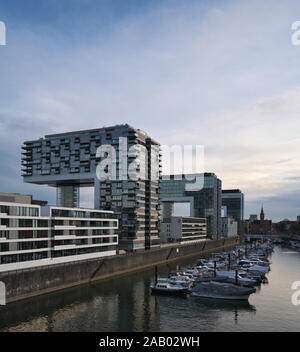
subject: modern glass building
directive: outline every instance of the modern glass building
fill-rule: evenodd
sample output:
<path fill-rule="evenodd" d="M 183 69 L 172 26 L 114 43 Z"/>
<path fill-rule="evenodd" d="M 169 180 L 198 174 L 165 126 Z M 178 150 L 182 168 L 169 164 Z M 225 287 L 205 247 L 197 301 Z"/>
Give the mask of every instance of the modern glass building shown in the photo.
<path fill-rule="evenodd" d="M 243 220 L 244 218 L 244 194 L 238 189 L 235 189 L 231 190 L 222 190 L 222 206 L 226 206 L 227 208 L 227 216 L 233 218 L 237 221 Z"/>
<path fill-rule="evenodd" d="M 212 238 L 217 238 L 221 236 L 221 231 L 222 227 L 221 220 L 221 181 L 214 173 L 203 173 L 205 174 L 185 175 L 169 175 L 162 178 L 159 191 L 163 214 L 162 213 L 163 220 L 171 217 L 173 213 L 173 207 L 174 203 L 190 203 L 190 217 L 205 218 L 207 219 L 207 235 Z M 199 187 L 194 187 L 196 181 Z"/>
<path fill-rule="evenodd" d="M 160 173 L 160 145 L 145 133 L 126 124 L 103 128 L 48 135 L 41 139 L 24 142 L 22 156 L 22 175 L 26 183 L 45 184 L 57 188 L 57 205 L 69 207 L 79 207 L 79 189 L 86 186 L 94 188 L 94 194 L 95 208 L 114 211 L 119 220 L 119 236 L 120 248 L 130 250 L 149 248 L 160 245 L 159 232 L 159 197 L 158 192 Z M 110 161 L 106 165 L 106 160 Z"/>

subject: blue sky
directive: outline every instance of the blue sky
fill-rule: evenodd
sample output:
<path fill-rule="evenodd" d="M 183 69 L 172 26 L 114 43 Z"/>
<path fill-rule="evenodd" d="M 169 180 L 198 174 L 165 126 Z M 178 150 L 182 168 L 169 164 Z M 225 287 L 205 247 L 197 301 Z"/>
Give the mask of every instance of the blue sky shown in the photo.
<path fill-rule="evenodd" d="M 300 47 L 291 46 L 291 24 L 300 19 L 300 2 L 292 0 L 240 1 L 163 0 L 159 1 L 142 0 L 30 0 L 24 1 L 2 0 L 0 4 L 0 21 L 5 21 L 7 28 L 7 46 L 0 46 L 0 131 L 1 191 L 33 193 L 36 198 L 45 198 L 54 203 L 55 193 L 51 188 L 23 184 L 20 176 L 20 147 L 23 140 L 34 139 L 46 134 L 125 123 L 141 128 L 163 144 L 203 144 L 205 148 L 205 169 L 217 174 L 223 181 L 223 188 L 241 188 L 246 194 L 246 214 L 259 212 L 262 202 L 268 217 L 276 219 L 293 218 L 300 214 L 300 136 Z M 89 194 L 87 190 L 81 194 L 84 204 L 88 204 Z"/>

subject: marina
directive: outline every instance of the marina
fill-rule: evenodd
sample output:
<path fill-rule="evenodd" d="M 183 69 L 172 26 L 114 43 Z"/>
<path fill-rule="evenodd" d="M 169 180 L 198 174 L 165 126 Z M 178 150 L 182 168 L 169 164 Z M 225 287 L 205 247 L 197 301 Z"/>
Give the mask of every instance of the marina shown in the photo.
<path fill-rule="evenodd" d="M 154 270 L 150 269 L 123 277 L 61 291 L 27 300 L 13 303 L 5 307 L 0 307 L 0 331 L 7 331 L 77 331 L 97 331 L 101 332 L 116 331 L 189 331 L 193 332 L 204 331 L 295 331 L 300 332 L 300 307 L 292 305 L 291 298 L 294 292 L 291 288 L 293 283 L 300 280 L 299 272 L 300 260 L 300 253 L 289 246 L 276 245 L 269 257 L 271 268 L 267 275 L 269 283 L 257 286 L 255 293 L 251 294 L 248 301 L 209 299 L 187 295 L 154 295 L 149 291 L 154 279 Z M 177 272 L 190 267 L 200 259 L 196 255 L 195 258 L 183 259 L 176 263 L 170 263 L 158 266 L 158 276 L 167 278 L 170 272 Z"/>
<path fill-rule="evenodd" d="M 175 272 L 170 272 L 168 278 L 157 278 L 157 267 L 155 273 L 155 281 L 151 288 L 151 293 L 170 294 L 190 294 L 197 297 L 228 300 L 248 300 L 249 296 L 257 291 L 255 286 L 268 282 L 266 275 L 270 270 L 271 263 L 267 258 L 273 251 L 274 245 L 269 239 L 268 241 L 258 242 L 237 246 L 232 250 L 228 252 L 214 253 L 208 259 L 202 259 L 198 260 L 195 266 Z"/>

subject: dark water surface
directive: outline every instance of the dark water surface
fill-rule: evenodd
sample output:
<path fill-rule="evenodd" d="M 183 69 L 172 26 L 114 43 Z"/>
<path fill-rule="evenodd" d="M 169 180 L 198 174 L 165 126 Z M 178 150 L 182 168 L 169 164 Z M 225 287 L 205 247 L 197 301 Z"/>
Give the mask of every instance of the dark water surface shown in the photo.
<path fill-rule="evenodd" d="M 249 303 L 220 301 L 191 297 L 185 298 L 166 296 L 151 296 L 149 287 L 154 275 L 153 269 L 128 275 L 101 282 L 88 286 L 79 287 L 10 304 L 4 307 L 0 307 L 0 331 L 150 331 L 189 331 L 193 332 L 204 331 L 296 331 L 300 332 L 300 306 L 293 306 L 291 299 L 293 292 L 291 286 L 294 281 L 300 281 L 300 254 L 289 249 L 277 247 L 271 257 L 272 263 L 271 270 L 268 275 L 269 284 L 261 286 L 256 293 L 250 296 Z M 159 270 L 160 276 L 165 276 L 170 270 L 187 266 L 194 263 L 197 258 L 192 259 L 186 259 L 176 263 L 160 266 Z"/>

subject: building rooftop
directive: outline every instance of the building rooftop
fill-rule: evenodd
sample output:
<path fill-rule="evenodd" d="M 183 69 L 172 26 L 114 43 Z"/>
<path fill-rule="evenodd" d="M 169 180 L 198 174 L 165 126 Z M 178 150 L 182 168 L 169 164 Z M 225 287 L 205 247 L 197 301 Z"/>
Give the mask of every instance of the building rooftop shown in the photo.
<path fill-rule="evenodd" d="M 233 189 L 229 190 L 222 190 L 222 193 L 242 193 L 242 191 L 238 189 Z"/>
<path fill-rule="evenodd" d="M 16 203 L 23 204 L 40 205 L 44 206 L 48 204 L 48 202 L 43 200 L 34 200 L 32 195 L 23 194 L 17 193 L 10 193 L 0 192 L 0 202 Z"/>
<path fill-rule="evenodd" d="M 40 138 L 38 139 L 25 141 L 24 144 L 28 144 L 43 140 L 45 139 L 60 138 L 68 136 L 89 134 L 94 133 L 98 133 L 104 131 L 113 131 L 119 129 L 126 128 L 129 130 L 136 131 L 143 134 L 148 137 L 150 138 L 148 134 L 142 130 L 141 129 L 137 129 L 132 126 L 128 124 L 119 124 L 121 125 L 108 126 L 104 126 L 99 128 L 82 130 L 73 131 L 58 133 L 46 135 L 45 136 L 44 138 Z M 156 144 L 160 144 L 157 142 L 151 138 Z"/>
<path fill-rule="evenodd" d="M 169 178 L 174 179 L 176 177 L 185 178 L 185 176 L 196 176 L 213 177 L 217 177 L 216 174 L 209 172 L 203 172 L 205 173 L 200 173 L 184 174 L 175 174 L 171 175 L 163 174 L 162 176 L 164 181 L 164 176 L 165 178 L 167 177 L 171 177 Z"/>

